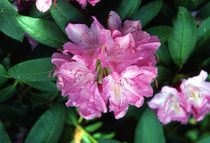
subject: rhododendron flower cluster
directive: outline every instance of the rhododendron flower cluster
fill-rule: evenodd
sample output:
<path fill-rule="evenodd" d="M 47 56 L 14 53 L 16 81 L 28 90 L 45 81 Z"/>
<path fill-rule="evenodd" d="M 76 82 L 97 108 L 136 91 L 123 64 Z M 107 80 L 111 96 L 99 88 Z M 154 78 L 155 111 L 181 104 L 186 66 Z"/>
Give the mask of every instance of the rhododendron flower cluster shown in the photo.
<path fill-rule="evenodd" d="M 193 116 L 197 121 L 201 121 L 210 110 L 210 82 L 205 81 L 208 75 L 207 72 L 206 72 L 202 70 L 199 75 L 188 79 L 183 79 L 179 89 L 173 88 L 174 87 L 164 86 L 161 91 L 161 92 L 156 94 L 152 100 L 148 103 L 150 108 L 154 109 L 157 111 L 157 115 L 160 121 L 164 124 L 166 124 L 173 120 L 180 121 L 185 124 L 192 113 L 194 115 Z"/>
<path fill-rule="evenodd" d="M 79 114 L 87 119 L 93 119 L 95 116 L 100 117 L 102 112 L 107 112 L 107 104 L 109 104 L 109 110 L 113 111 L 116 119 L 123 117 L 128 109 L 129 104 L 140 108 L 144 102 L 144 97 L 151 97 L 153 94 L 153 90 L 150 85 L 157 75 L 157 68 L 153 66 L 157 63 L 154 54 L 160 45 L 159 39 L 155 36 L 150 36 L 147 32 L 142 31 L 140 21 L 134 21 L 126 20 L 123 25 L 117 12 L 111 11 L 108 17 L 108 29 L 106 29 L 99 23 L 95 17 L 93 17 L 93 22 L 90 28 L 83 24 L 75 24 L 69 23 L 66 28 L 66 32 L 69 38 L 73 42 L 68 42 L 64 44 L 62 53 L 54 53 L 52 57 L 52 63 L 56 65 L 56 69 L 54 75 L 58 77 L 57 84 L 58 89 L 62 92 L 62 96 L 68 96 L 67 106 L 75 106 L 79 108 Z"/>
<path fill-rule="evenodd" d="M 52 4 L 52 0 L 36 0 L 36 6 L 39 11 L 44 12 L 48 11 Z M 86 6 L 87 4 L 87 2 L 91 4 L 93 6 L 97 5 L 95 4 L 101 1 L 99 0 L 75 0 L 82 6 L 83 10 Z M 56 7 L 56 0 L 54 0 L 54 3 Z M 65 0 L 67 1 L 69 0 Z"/>

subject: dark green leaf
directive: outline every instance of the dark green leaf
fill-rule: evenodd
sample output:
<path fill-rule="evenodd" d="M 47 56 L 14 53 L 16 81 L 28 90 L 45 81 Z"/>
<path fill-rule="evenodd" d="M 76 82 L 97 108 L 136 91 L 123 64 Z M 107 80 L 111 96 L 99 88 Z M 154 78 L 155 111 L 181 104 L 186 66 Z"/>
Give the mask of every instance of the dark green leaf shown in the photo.
<path fill-rule="evenodd" d="M 16 90 L 16 86 L 12 85 L 10 85 L 5 88 L 1 90 L 0 91 L 0 103 L 4 102 L 11 98 L 14 94 Z"/>
<path fill-rule="evenodd" d="M 43 13 L 38 10 L 36 6 L 36 4 L 33 4 L 30 9 L 29 16 L 31 17 L 38 18 L 42 18 L 46 19 L 50 17 L 51 19 L 49 11 Z"/>
<path fill-rule="evenodd" d="M 161 8 L 162 4 L 162 0 L 156 0 L 152 2 L 151 2 L 148 4 L 140 8 L 136 13 L 131 19 L 134 20 L 140 20 L 142 25 L 142 27 L 143 27 L 153 19 L 159 12 Z"/>
<path fill-rule="evenodd" d="M 174 1 L 176 6 L 177 7 L 182 6 L 188 9 L 189 10 L 194 10 L 195 9 L 206 1 L 207 0 L 176 0 Z"/>
<path fill-rule="evenodd" d="M 44 91 L 51 91 L 49 92 L 57 91 L 56 83 L 49 81 L 46 81 L 42 82 L 27 82 L 25 83 L 32 87 L 36 89 L 38 89 Z"/>
<path fill-rule="evenodd" d="M 147 109 L 142 115 L 139 120 L 137 125 L 135 134 L 134 143 L 153 143 L 157 142 L 157 141 L 161 143 L 165 143 L 165 140 L 162 126 L 161 125 L 155 114 L 149 109 Z"/>
<path fill-rule="evenodd" d="M 96 122 L 96 123 L 86 126 L 85 129 L 87 132 L 91 132 L 90 133 L 95 131 L 100 128 L 103 124 L 102 122 Z"/>
<path fill-rule="evenodd" d="M 55 5 L 51 6 L 50 11 L 51 14 L 56 23 L 65 34 L 65 29 L 69 21 L 70 22 L 78 22 L 84 19 L 84 18 L 80 11 L 73 6 L 69 3 L 62 1 L 58 1 L 56 4 L 56 8 L 58 9 L 55 9 Z"/>
<path fill-rule="evenodd" d="M 197 143 L 209 143 L 210 141 L 210 136 L 209 136 L 207 137 L 206 137 L 196 142 Z"/>
<path fill-rule="evenodd" d="M 177 66 L 181 69 L 186 62 L 189 57 L 193 51 L 195 47 L 196 41 L 196 36 L 197 32 L 195 20 L 189 12 L 185 8 L 181 7 L 180 6 L 177 18 L 174 24 L 173 30 L 173 34 L 169 40 L 168 42 L 170 55 L 171 55 L 172 59 Z"/>
<path fill-rule="evenodd" d="M 209 9 L 210 5 L 210 2 L 207 3 L 201 8 L 196 16 L 197 17 L 201 19 L 206 19 L 204 18 L 210 17 L 210 7 Z"/>
<path fill-rule="evenodd" d="M 156 36 L 158 36 L 158 38 L 159 38 L 161 43 L 163 43 L 168 40 L 168 39 L 172 34 L 172 28 L 168 26 L 161 25 L 159 26 L 152 27 L 146 30 L 149 34 Z"/>
<path fill-rule="evenodd" d="M 77 117 L 73 109 L 72 108 L 68 108 L 67 110 L 66 108 L 66 119 L 65 120 L 68 125 L 77 125 Z"/>
<path fill-rule="evenodd" d="M 61 134 L 63 128 L 65 115 L 65 110 L 63 105 L 61 104 L 57 104 L 53 106 L 42 115 L 32 128 L 26 138 L 25 143 L 57 143 L 58 140 Z"/>
<path fill-rule="evenodd" d="M 23 30 L 21 28 L 18 23 L 16 19 L 16 15 L 18 15 L 17 11 L 14 8 L 10 3 L 8 0 L 0 0 L 0 31 L 1 31 L 8 36 L 16 40 L 21 41 L 23 40 L 24 34 Z"/>
<path fill-rule="evenodd" d="M 65 35 L 66 34 L 63 34 L 54 22 L 48 20 L 44 20 L 39 18 L 34 18 L 26 16 L 17 16 L 17 19 L 19 23 L 23 30 L 33 38 L 39 42 L 45 45 L 55 48 L 61 48 L 63 44 L 67 41 L 68 41 Z"/>
<path fill-rule="evenodd" d="M 209 43 L 210 39 L 210 17 L 208 18 L 207 19 L 203 21 L 203 23 L 199 26 L 197 34 L 197 45 L 199 49 L 197 50 L 202 50 L 202 47 L 205 47 L 210 45 L 210 41 Z"/>
<path fill-rule="evenodd" d="M 0 86 L 4 84 L 7 80 L 6 76 L 5 78 L 6 74 L 6 71 L 2 65 L 0 63 Z"/>
<path fill-rule="evenodd" d="M 3 125 L 1 121 L 0 122 L 0 143 L 11 143 L 11 141 L 8 135 L 5 130 Z"/>
<path fill-rule="evenodd" d="M 50 71 L 53 67 L 52 63 L 51 62 L 51 58 L 43 58 L 39 59 L 36 59 L 25 61 L 14 66 L 8 70 L 8 75 L 15 79 L 20 80 L 33 82 L 38 81 L 46 81 L 53 80 L 53 78 L 49 78 L 49 75 Z"/>
<path fill-rule="evenodd" d="M 129 2 L 126 0 L 122 0 L 117 10 L 117 11 L 120 16 L 122 20 L 126 19 L 130 17 L 134 14 L 135 14 L 137 10 L 140 5 L 142 0 L 129 0 Z"/>
<path fill-rule="evenodd" d="M 157 51 L 158 57 L 159 57 L 159 61 L 161 66 L 169 67 L 173 63 L 171 57 L 169 53 L 168 47 L 164 44 L 161 44 L 161 45 Z"/>
<path fill-rule="evenodd" d="M 97 143 L 121 143 L 121 142 L 116 140 L 110 139 L 101 139 L 97 141 L 99 142 Z"/>

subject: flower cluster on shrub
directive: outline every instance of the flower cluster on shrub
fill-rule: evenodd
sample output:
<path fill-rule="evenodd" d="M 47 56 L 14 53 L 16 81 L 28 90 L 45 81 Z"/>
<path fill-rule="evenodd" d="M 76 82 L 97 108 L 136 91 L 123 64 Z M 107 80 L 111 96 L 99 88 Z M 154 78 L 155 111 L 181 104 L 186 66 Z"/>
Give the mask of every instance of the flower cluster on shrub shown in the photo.
<path fill-rule="evenodd" d="M 54 53 L 52 57 L 52 63 L 57 66 L 54 75 L 58 77 L 57 86 L 62 93 L 63 96 L 68 96 L 67 106 L 75 106 L 79 108 L 79 114 L 87 119 L 93 119 L 95 116 L 100 117 L 102 112 L 107 112 L 107 105 L 109 101 L 109 110 L 113 111 L 116 119 L 123 117 L 128 109 L 129 104 L 138 107 L 142 106 L 145 97 L 151 97 L 153 94 L 153 90 L 150 85 L 157 75 L 157 68 L 153 66 L 157 63 L 154 54 L 160 45 L 159 39 L 155 36 L 150 36 L 147 32 L 142 31 L 140 21 L 134 21 L 126 20 L 123 25 L 117 12 L 111 11 L 108 17 L 107 23 L 108 25 L 108 29 L 106 29 L 99 23 L 95 17 L 93 17 L 93 22 L 90 28 L 83 24 L 75 24 L 69 23 L 65 30 L 69 38 L 73 42 L 68 42 L 64 44 L 62 53 Z M 74 57 L 70 57 L 72 53 Z"/>
<path fill-rule="evenodd" d="M 210 110 L 210 82 L 205 81 L 208 75 L 207 72 L 206 72 L 202 70 L 199 75 L 188 79 L 187 80 L 183 79 L 182 82 L 178 88 L 168 87 L 170 86 L 164 86 L 161 91 L 161 92 L 156 94 L 153 99 L 149 102 L 148 103 L 149 107 L 156 110 L 157 111 L 157 115 L 160 121 L 164 124 L 166 124 L 173 120 L 179 121 L 182 123 L 186 123 L 191 114 L 193 114 L 193 116 L 197 121 L 201 121 Z"/>

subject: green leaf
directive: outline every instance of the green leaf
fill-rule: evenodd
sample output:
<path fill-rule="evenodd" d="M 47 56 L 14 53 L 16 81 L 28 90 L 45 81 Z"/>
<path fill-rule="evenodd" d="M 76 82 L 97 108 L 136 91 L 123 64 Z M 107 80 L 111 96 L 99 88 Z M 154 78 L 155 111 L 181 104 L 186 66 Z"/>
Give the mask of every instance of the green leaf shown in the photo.
<path fill-rule="evenodd" d="M 180 7 L 179 10 L 178 15 L 173 27 L 173 35 L 169 38 L 168 42 L 170 55 L 171 55 L 172 59 L 177 66 L 179 66 L 179 69 L 181 69 L 186 62 L 193 51 L 195 47 L 196 41 L 196 36 L 197 32 L 195 20 L 192 16 L 187 10 L 186 8 Z"/>
<path fill-rule="evenodd" d="M 3 125 L 1 121 L 0 122 L 0 143 L 11 143 L 11 141 L 8 135 L 5 130 Z"/>
<path fill-rule="evenodd" d="M 206 137 L 196 142 L 197 143 L 209 143 L 210 141 L 210 136 L 209 136 L 207 137 Z"/>
<path fill-rule="evenodd" d="M 97 141 L 99 142 L 97 143 L 121 143 L 121 142 L 116 140 L 110 139 L 101 139 Z"/>
<path fill-rule="evenodd" d="M 140 20 L 141 22 L 142 27 L 143 27 L 153 19 L 159 12 L 162 6 L 162 0 L 154 0 L 156 1 L 151 2 L 148 4 L 140 8 L 133 17 L 130 18 L 133 20 Z"/>
<path fill-rule="evenodd" d="M 96 123 L 86 126 L 85 129 L 87 132 L 91 132 L 90 133 L 95 131 L 99 129 L 103 124 L 102 122 L 96 122 Z"/>
<path fill-rule="evenodd" d="M 25 61 L 14 66 L 9 69 L 8 72 L 9 76 L 10 76 L 15 79 L 23 81 L 28 81 L 32 82 L 39 81 L 48 81 L 53 80 L 52 75 L 50 79 L 49 76 L 50 71 L 53 67 L 52 63 L 51 62 L 51 58 L 39 58 L 41 59 L 36 59 Z"/>
<path fill-rule="evenodd" d="M 17 20 L 24 31 L 33 38 L 39 42 L 45 45 L 55 48 L 61 48 L 63 44 L 67 41 L 68 41 L 65 35 L 66 34 L 63 34 L 54 22 L 47 20 L 46 20 L 39 18 L 34 18 L 26 16 L 17 16 Z"/>
<path fill-rule="evenodd" d="M 208 18 L 207 19 L 203 21 L 203 23 L 199 26 L 197 34 L 197 47 L 199 48 L 197 48 L 199 51 L 202 50 L 202 47 L 206 47 L 209 46 L 210 42 L 209 43 L 210 39 L 210 17 Z"/>
<path fill-rule="evenodd" d="M 174 2 L 176 7 L 182 6 L 188 9 L 189 10 L 194 10 L 206 1 L 207 0 L 175 0 Z"/>
<path fill-rule="evenodd" d="M 71 108 L 67 108 L 66 111 L 66 119 L 65 120 L 68 125 L 75 125 L 76 127 L 77 123 L 77 117 L 73 109 Z"/>
<path fill-rule="evenodd" d="M 208 17 L 210 17 L 210 7 L 209 9 L 210 5 L 210 2 L 207 3 L 201 8 L 196 16 L 197 18 L 204 19 Z"/>
<path fill-rule="evenodd" d="M 161 143 L 165 143 L 165 140 L 162 126 L 161 125 L 155 114 L 149 109 L 147 109 L 142 115 L 138 122 L 135 133 L 134 142 L 135 143 L 153 143 L 157 142 L 157 141 Z"/>
<path fill-rule="evenodd" d="M 171 57 L 169 53 L 168 47 L 164 44 L 161 44 L 161 45 L 157 51 L 158 57 L 159 57 L 159 61 L 161 66 L 170 67 L 172 64 L 173 63 Z"/>
<path fill-rule="evenodd" d="M 4 76 L 6 76 L 6 71 L 2 65 L 0 63 L 0 86 L 4 84 L 6 82 L 7 82 L 8 79 Z"/>
<path fill-rule="evenodd" d="M 0 31 L 1 31 L 8 36 L 16 40 L 21 41 L 23 40 L 24 34 L 23 30 L 21 28 L 18 23 L 16 19 L 16 15 L 18 15 L 17 11 L 15 9 L 8 0 L 0 0 Z"/>
<path fill-rule="evenodd" d="M 152 27 L 146 30 L 149 34 L 156 36 L 158 36 L 159 39 L 161 43 L 163 43 L 168 40 L 168 39 L 172 34 L 172 28 L 168 26 L 161 25 L 159 26 Z"/>
<path fill-rule="evenodd" d="M 69 21 L 70 22 L 79 22 L 83 20 L 84 18 L 80 11 L 74 7 L 74 6 L 69 3 L 62 1 L 58 1 L 56 4 L 56 8 L 58 9 L 55 9 L 55 5 L 51 6 L 50 11 L 51 14 L 56 23 L 63 32 L 65 33 L 65 29 Z"/>
<path fill-rule="evenodd" d="M 16 90 L 16 86 L 14 85 L 10 85 L 5 88 L 1 90 L 0 91 L 0 103 L 4 102 L 11 98 L 14 94 Z"/>
<path fill-rule="evenodd" d="M 120 16 L 122 20 L 126 19 L 130 17 L 134 14 L 135 14 L 142 1 L 143 0 L 129 0 L 129 2 L 126 0 L 121 0 L 121 2 L 117 10 L 117 12 Z"/>
<path fill-rule="evenodd" d="M 92 136 L 97 139 L 110 139 L 114 137 L 115 135 L 115 133 L 114 132 L 108 133 L 102 133 L 96 132 L 98 133 L 94 133 Z"/>
<path fill-rule="evenodd" d="M 25 83 L 32 87 L 36 89 L 38 89 L 44 91 L 49 91 L 50 92 L 57 91 L 57 88 L 56 83 L 49 81 L 40 81 L 42 82 L 39 81 L 37 82 L 27 82 Z"/>
<path fill-rule="evenodd" d="M 25 143 L 57 143 L 58 140 L 61 134 L 63 128 L 65 115 L 65 109 L 63 105 L 61 104 L 58 104 L 54 105 L 41 116 L 32 128 L 26 138 Z"/>

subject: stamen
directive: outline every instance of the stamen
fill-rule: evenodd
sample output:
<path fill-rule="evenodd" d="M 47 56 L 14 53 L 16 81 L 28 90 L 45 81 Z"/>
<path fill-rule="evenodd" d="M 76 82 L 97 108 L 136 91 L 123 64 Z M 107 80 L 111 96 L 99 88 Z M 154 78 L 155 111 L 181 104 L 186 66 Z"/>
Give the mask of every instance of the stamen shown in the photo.
<path fill-rule="evenodd" d="M 54 72 L 56 69 L 56 67 L 54 65 L 53 68 L 49 71 L 48 78 L 51 78 L 51 74 L 53 70 Z"/>
<path fill-rule="evenodd" d="M 157 53 L 155 51 L 154 54 L 155 54 L 157 58 L 157 62 L 159 63 L 159 57 Z"/>
<path fill-rule="evenodd" d="M 55 9 L 57 10 L 56 4 L 56 0 L 54 0 Z"/>
<path fill-rule="evenodd" d="M 158 83 L 156 78 L 153 80 L 155 80 L 156 88 L 158 88 Z"/>

